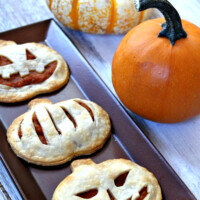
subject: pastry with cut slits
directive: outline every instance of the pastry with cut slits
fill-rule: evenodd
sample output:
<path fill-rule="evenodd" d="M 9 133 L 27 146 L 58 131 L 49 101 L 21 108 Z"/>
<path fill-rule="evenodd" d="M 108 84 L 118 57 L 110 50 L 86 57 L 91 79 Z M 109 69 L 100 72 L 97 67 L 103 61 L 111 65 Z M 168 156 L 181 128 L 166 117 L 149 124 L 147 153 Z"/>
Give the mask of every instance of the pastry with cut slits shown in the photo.
<path fill-rule="evenodd" d="M 16 155 L 27 161 L 38 165 L 49 166 L 62 164 L 77 156 L 81 155 L 90 154 L 96 151 L 102 147 L 110 135 L 111 126 L 109 117 L 106 111 L 94 102 L 80 99 L 72 99 L 53 104 L 48 99 L 35 99 L 30 102 L 29 105 L 30 110 L 14 120 L 8 129 L 7 134 L 7 139 Z"/>

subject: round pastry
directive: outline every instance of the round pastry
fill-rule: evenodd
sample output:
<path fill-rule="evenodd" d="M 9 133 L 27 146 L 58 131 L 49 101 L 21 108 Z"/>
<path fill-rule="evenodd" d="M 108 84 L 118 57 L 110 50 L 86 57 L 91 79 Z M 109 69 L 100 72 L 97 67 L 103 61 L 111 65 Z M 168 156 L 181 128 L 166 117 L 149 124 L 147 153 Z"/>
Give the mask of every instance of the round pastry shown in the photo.
<path fill-rule="evenodd" d="M 43 44 L 33 43 L 27 43 L 19 45 L 12 41 L 2 41 L 1 39 L 0 44 L 0 102 L 4 102 L 11 103 L 22 101 L 29 99 L 39 94 L 44 93 L 48 93 L 56 90 L 60 88 L 68 82 L 69 76 L 69 72 L 68 67 L 65 61 L 60 54 L 59 54 L 54 50 Z"/>
<path fill-rule="evenodd" d="M 110 134 L 110 130 L 111 128 L 109 116 L 100 106 L 90 101 L 78 99 L 73 99 L 53 104 L 47 99 L 35 99 L 30 102 L 29 105 L 30 110 L 24 114 L 15 119 L 7 131 L 7 138 L 14 152 L 20 157 L 28 162 L 40 165 L 48 166 L 61 164 L 66 162 L 79 155 L 90 154 L 101 148 L 106 141 Z"/>
<path fill-rule="evenodd" d="M 78 160 L 73 162 L 71 166 L 72 170 L 72 174 L 66 177 L 57 187 L 53 195 L 53 200 L 65 200 L 67 199 L 74 200 L 88 199 L 97 200 L 158 200 L 162 199 L 160 187 L 156 179 L 153 174 L 146 169 L 129 160 L 122 159 L 118 159 L 108 160 L 103 162 L 99 164 L 95 164 L 92 160 L 88 159 L 86 160 Z"/>

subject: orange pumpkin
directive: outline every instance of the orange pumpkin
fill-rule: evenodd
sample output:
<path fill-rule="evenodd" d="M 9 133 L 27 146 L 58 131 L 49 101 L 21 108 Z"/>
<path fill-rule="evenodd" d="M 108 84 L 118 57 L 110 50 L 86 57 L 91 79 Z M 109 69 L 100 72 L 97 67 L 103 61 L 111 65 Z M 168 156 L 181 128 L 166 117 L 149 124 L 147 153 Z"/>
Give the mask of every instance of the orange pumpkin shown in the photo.
<path fill-rule="evenodd" d="M 169 2 L 165 0 L 136 0 L 136 7 L 139 11 L 151 7 L 158 8 L 164 15 L 166 22 L 164 23 L 164 18 L 150 20 L 143 23 L 132 29 L 122 40 L 114 56 L 112 66 L 112 81 L 117 94 L 126 107 L 135 113 L 145 118 L 155 121 L 169 123 L 179 122 L 190 118 L 200 113 L 200 29 L 193 24 L 185 20 L 181 20 L 177 12 Z"/>
<path fill-rule="evenodd" d="M 48 5 L 50 9 L 58 20 L 65 26 L 76 30 L 80 30 L 85 32 L 102 34 L 107 33 L 113 33 L 117 34 L 124 33 L 128 31 L 139 23 L 143 21 L 148 18 L 152 11 L 152 10 L 145 11 L 141 13 L 137 12 L 134 6 L 134 0 L 58 0 L 46 0 Z"/>

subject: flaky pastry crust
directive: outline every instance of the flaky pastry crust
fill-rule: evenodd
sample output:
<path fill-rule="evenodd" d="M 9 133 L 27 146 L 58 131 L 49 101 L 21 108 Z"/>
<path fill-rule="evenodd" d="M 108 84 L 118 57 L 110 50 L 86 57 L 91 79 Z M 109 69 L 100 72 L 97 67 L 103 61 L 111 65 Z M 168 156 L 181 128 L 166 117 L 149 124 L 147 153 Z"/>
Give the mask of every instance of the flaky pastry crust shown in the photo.
<path fill-rule="evenodd" d="M 0 48 L 8 45 L 15 45 L 17 44 L 13 41 L 0 40 Z"/>
<path fill-rule="evenodd" d="M 93 102 L 80 99 L 73 99 L 53 104 L 48 99 L 35 99 L 30 102 L 29 105 L 30 110 L 13 121 L 7 132 L 7 139 L 16 155 L 27 161 L 38 165 L 49 166 L 62 164 L 77 156 L 85 154 L 91 154 L 103 146 L 110 134 L 111 125 L 108 114 L 99 106 Z M 36 115 L 46 140 L 46 145 L 41 141 L 39 137 L 33 121 L 33 115 Z"/>
<path fill-rule="evenodd" d="M 140 193 L 142 189 L 146 188 L 147 192 L 146 196 L 141 199 L 148 200 L 162 200 L 161 190 L 157 180 L 153 174 L 146 169 L 129 160 L 123 159 L 118 159 L 108 160 L 103 162 L 99 164 L 95 164 L 92 160 L 88 159 L 84 160 L 78 160 L 74 161 L 71 165 L 72 170 L 72 174 L 66 177 L 57 187 L 53 195 L 53 200 L 64 200 L 68 199 L 73 200 L 79 200 L 84 199 L 78 195 L 96 189 L 97 191 L 96 195 L 91 198 L 93 200 L 108 200 L 113 199 L 118 200 L 136 200 L 140 197 Z M 128 174 L 123 185 L 119 186 L 116 186 L 115 179 L 124 173 L 128 173 Z M 112 198 L 110 197 L 109 193 L 112 194 Z"/>
<path fill-rule="evenodd" d="M 54 50 L 43 44 L 35 43 L 27 43 L 18 45 L 12 41 L 6 41 L 0 40 L 0 55 L 9 59 L 13 63 L 0 67 L 0 76 L 4 79 L 9 79 L 11 75 L 19 73 L 21 77 L 29 75 L 30 71 L 35 71 L 39 73 L 43 73 L 45 69 L 45 66 L 52 62 L 57 61 L 57 65 L 52 75 L 47 79 L 41 83 L 35 84 L 26 85 L 21 87 L 13 87 L 2 84 L 0 84 L 0 102 L 13 103 L 26 100 L 31 98 L 39 94 L 52 92 L 60 88 L 65 85 L 68 81 L 69 77 L 69 70 L 67 65 L 65 61 L 60 54 L 59 54 Z M 30 51 L 36 58 L 32 60 L 26 60 L 26 50 Z"/>

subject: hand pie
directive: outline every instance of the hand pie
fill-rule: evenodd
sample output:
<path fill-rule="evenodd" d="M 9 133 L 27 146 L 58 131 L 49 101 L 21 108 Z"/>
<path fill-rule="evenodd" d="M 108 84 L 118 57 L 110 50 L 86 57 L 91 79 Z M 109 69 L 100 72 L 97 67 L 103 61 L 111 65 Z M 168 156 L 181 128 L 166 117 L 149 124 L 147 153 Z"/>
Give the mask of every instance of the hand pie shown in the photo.
<path fill-rule="evenodd" d="M 0 40 L 0 102 L 6 102 L 10 103 L 22 101 L 32 98 L 32 97 L 42 93 L 48 93 L 56 90 L 66 84 L 69 78 L 69 72 L 68 67 L 65 61 L 62 56 L 52 49 L 45 45 L 36 43 L 27 43 L 19 45 L 16 44 L 12 41 L 4 41 Z"/>
<path fill-rule="evenodd" d="M 40 165 L 48 166 L 61 164 L 66 162 L 79 155 L 90 154 L 101 148 L 106 141 L 110 134 L 110 130 L 111 128 L 109 116 L 100 106 L 90 101 L 78 99 L 73 99 L 53 104 L 47 99 L 35 99 L 30 102 L 29 105 L 30 110 L 13 121 L 7 132 L 7 138 L 14 152 L 20 157 L 28 162 Z"/>
<path fill-rule="evenodd" d="M 72 170 L 72 174 L 65 178 L 58 186 L 55 191 L 53 195 L 53 200 L 79 200 L 83 199 L 100 200 L 160 200 L 162 199 L 160 187 L 156 179 L 153 174 L 146 169 L 134 163 L 129 160 L 121 159 L 116 159 L 105 161 L 99 164 L 95 164 L 92 160 L 89 159 L 85 160 L 78 160 L 73 162 L 71 166 Z"/>

